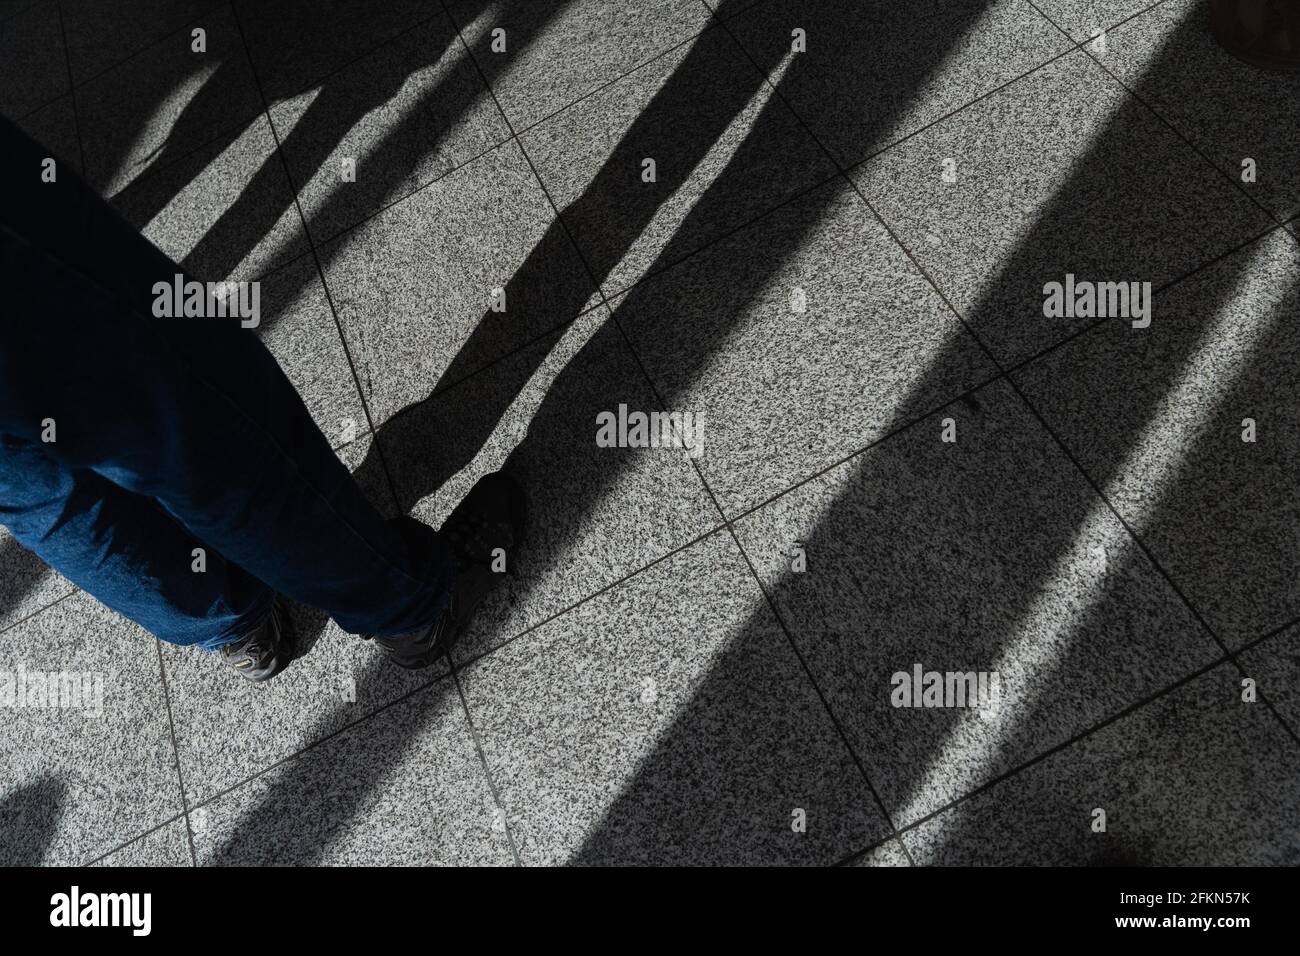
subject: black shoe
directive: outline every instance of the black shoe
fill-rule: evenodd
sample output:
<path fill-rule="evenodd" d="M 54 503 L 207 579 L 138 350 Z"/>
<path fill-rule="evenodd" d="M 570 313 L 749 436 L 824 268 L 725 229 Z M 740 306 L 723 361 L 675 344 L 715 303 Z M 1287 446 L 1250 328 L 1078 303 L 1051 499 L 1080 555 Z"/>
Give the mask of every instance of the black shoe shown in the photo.
<path fill-rule="evenodd" d="M 249 635 L 221 648 L 219 652 L 223 661 L 243 677 L 254 682 L 265 682 L 280 673 L 292 660 L 294 652 L 294 637 L 291 620 L 278 594 L 273 603 L 271 611 L 259 626 Z"/>
<path fill-rule="evenodd" d="M 450 650 L 485 597 L 500 580 L 504 572 L 512 572 L 526 524 L 526 500 L 523 490 L 513 479 L 500 471 L 481 478 L 456 508 L 441 529 L 455 555 L 456 571 L 449 607 L 434 624 L 416 631 L 392 637 L 376 637 L 375 642 L 386 651 L 394 663 L 411 670 L 428 667 Z"/>

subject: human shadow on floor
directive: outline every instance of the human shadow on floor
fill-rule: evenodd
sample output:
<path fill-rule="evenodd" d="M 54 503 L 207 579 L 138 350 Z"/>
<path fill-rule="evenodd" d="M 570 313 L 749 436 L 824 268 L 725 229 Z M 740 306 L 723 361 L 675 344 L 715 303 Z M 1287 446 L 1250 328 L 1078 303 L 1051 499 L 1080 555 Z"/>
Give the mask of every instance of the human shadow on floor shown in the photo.
<path fill-rule="evenodd" d="M 43 776 L 36 780 L 22 785 L 0 797 L 0 866 L 37 866 L 43 863 L 52 844 L 67 796 L 67 787 L 55 777 Z"/>
<path fill-rule="evenodd" d="M 379 11 L 359 0 L 306 4 L 293 0 L 236 5 L 260 85 L 280 140 L 242 180 L 237 197 L 202 227 L 202 235 L 180 261 L 185 270 L 203 279 L 226 278 L 257 249 L 256 263 L 270 269 L 306 251 L 294 210 L 296 188 L 313 239 L 318 246 L 471 157 L 447 138 L 478 108 L 495 111 L 480 76 L 440 5 L 421 0 L 402 0 Z M 252 81 L 239 43 L 180 112 L 148 171 L 113 199 L 114 204 L 137 228 L 144 228 L 176 201 L 189 208 L 181 194 L 204 175 L 207 164 L 234 146 L 248 125 L 228 122 L 232 102 L 239 101 Z M 541 14 L 514 0 L 497 14 L 512 21 L 512 43 L 522 50 L 568 2 L 546 5 Z M 174 81 L 162 76 L 155 97 L 140 96 L 125 130 L 143 127 Z M 287 214 L 293 221 L 268 248 L 261 248 Z M 347 158 L 356 162 L 355 178 L 344 182 L 342 164 Z M 505 139 L 505 130 L 481 147 L 488 148 Z M 490 6 L 484 1 L 466 10 L 481 12 Z M 327 266 L 333 254 L 326 247 L 320 254 Z M 386 107 L 398 113 L 392 118 L 379 111 Z M 268 315 L 262 325 L 272 325 L 278 316 Z M 201 206 L 193 215 L 209 217 Z"/>

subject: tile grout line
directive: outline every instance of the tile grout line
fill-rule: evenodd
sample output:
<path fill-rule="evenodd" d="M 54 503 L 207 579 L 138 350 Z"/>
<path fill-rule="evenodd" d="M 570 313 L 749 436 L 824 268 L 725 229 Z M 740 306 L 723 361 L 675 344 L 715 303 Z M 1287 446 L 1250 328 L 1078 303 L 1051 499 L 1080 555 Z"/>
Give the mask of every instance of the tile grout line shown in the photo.
<path fill-rule="evenodd" d="M 10 623 L 0 627 L 0 635 L 33 619 L 38 615 L 52 608 L 58 604 L 81 592 L 80 588 L 70 584 L 70 589 L 62 595 L 37 609 Z"/>
<path fill-rule="evenodd" d="M 478 730 L 474 724 L 472 716 L 459 674 L 454 662 L 447 656 L 452 667 L 451 674 L 462 708 L 462 715 L 464 719 L 495 806 L 502 814 L 503 828 L 515 865 L 519 867 L 523 866 L 517 843 L 511 829 L 510 816 L 491 772 Z"/>
<path fill-rule="evenodd" d="M 172 744 L 178 785 L 182 801 L 182 814 L 185 820 L 187 842 L 192 865 L 197 867 L 198 863 L 193 831 L 190 816 L 189 802 L 184 781 L 180 749 L 178 743 L 170 698 L 170 692 L 160 639 L 154 637 L 155 649 L 167 715 L 170 739 Z"/>
<path fill-rule="evenodd" d="M 177 822 L 185 818 L 185 813 L 179 813 L 144 831 L 135 835 L 128 840 L 79 865 L 86 867 L 94 866 L 111 856 L 135 844 Z M 193 860 L 191 845 L 191 860 Z"/>
<path fill-rule="evenodd" d="M 73 81 L 71 66 L 71 54 L 67 36 L 65 19 L 63 13 L 61 0 L 55 0 L 55 9 L 59 23 L 60 35 L 62 39 L 65 65 L 69 83 L 69 89 L 66 95 L 69 97 L 72 109 L 74 134 L 77 140 L 77 146 L 81 175 L 84 179 L 86 171 L 85 154 Z M 58 97 L 50 103 L 57 102 Z"/>

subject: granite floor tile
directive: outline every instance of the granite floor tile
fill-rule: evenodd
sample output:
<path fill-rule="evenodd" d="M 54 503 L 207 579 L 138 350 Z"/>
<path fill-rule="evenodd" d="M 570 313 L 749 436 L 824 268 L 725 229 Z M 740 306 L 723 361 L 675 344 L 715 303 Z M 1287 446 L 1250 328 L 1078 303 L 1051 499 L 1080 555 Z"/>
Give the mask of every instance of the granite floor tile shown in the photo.
<path fill-rule="evenodd" d="M 69 91 L 68 69 L 57 4 L 52 3 L 34 4 L 0 22 L 0 114 L 13 119 L 20 118 Z"/>
<path fill-rule="evenodd" d="M 303 94 L 281 100 L 270 111 L 309 226 L 315 239 L 321 242 L 504 141 L 510 134 L 470 58 L 464 52 L 449 18 L 439 14 L 371 54 L 333 74 Z"/>
<path fill-rule="evenodd" d="M 197 856 L 201 865 L 509 865 L 513 860 L 504 824 L 482 768 L 454 683 L 447 678 L 190 813 Z"/>
<path fill-rule="evenodd" d="M 150 829 L 181 811 L 181 796 L 154 638 L 81 592 L 0 634 L 0 702 L 5 710 L 6 727 L 0 743 L 0 858 L 6 864 L 80 864 L 104 854 L 132 835 Z"/>
<path fill-rule="evenodd" d="M 447 671 L 445 663 L 417 673 L 393 666 L 373 643 L 345 633 L 321 612 L 294 604 L 292 610 L 300 654 L 283 673 L 264 685 L 252 685 L 222 665 L 216 656 L 185 647 L 163 646 L 163 657 L 172 698 L 172 712 L 187 794 L 192 803 L 206 801 L 225 789 L 358 720 Z M 387 516 L 395 513 L 387 487 L 369 478 L 361 483 L 368 496 Z M 341 450 L 340 457 L 351 468 L 356 470 L 370 448 L 369 439 L 361 439 Z"/>
<path fill-rule="evenodd" d="M 1300 335 L 1292 321 L 1300 306 L 1300 245 L 1278 231 L 1156 296 L 1150 329 L 1108 322 L 1030 364 L 1017 377 L 1030 399 L 1215 632 L 1233 647 L 1300 616 L 1300 507 L 1293 488 L 1300 469 Z"/>
<path fill-rule="evenodd" d="M 973 339 L 852 189 L 837 180 L 798 199 L 616 299 L 612 305 L 667 406 L 702 420 L 703 444 L 697 463 L 724 512 L 732 518 L 997 374 Z"/>
<path fill-rule="evenodd" d="M 1048 18 L 1067 33 L 1077 42 L 1093 40 L 1117 25 L 1156 5 L 1164 0 L 1033 0 L 1033 4 Z M 1092 46 L 1099 52 L 1106 49 L 1110 38 L 1108 34 L 1105 46 L 1099 43 Z"/>
<path fill-rule="evenodd" d="M 481 660 L 462 674 L 467 703 L 523 862 L 527 864 L 752 864 L 833 862 L 846 846 L 878 839 L 889 829 L 729 535 L 720 531 Z"/>
<path fill-rule="evenodd" d="M 790 5 L 769 0 L 727 24 L 747 50 L 759 61 L 794 109 L 843 166 L 850 165 L 1069 49 L 1069 42 L 1024 0 L 960 0 L 913 4 L 903 14 L 890 2 L 846 0 Z M 794 44 L 803 42 L 806 49 L 793 53 Z"/>
<path fill-rule="evenodd" d="M 144 52 L 95 77 L 75 91 L 88 182 L 106 196 L 114 196 L 147 171 L 160 169 L 212 142 L 213 155 L 225 152 L 263 108 L 235 20 L 228 7 L 221 4 L 193 22 L 193 27 L 205 29 L 205 51 L 195 51 L 191 29 L 183 28 L 164 37 Z"/>
<path fill-rule="evenodd" d="M 447 6 L 515 131 L 521 131 L 706 27 L 711 17 L 708 8 L 698 0 L 510 0 L 490 6 L 479 0 L 449 0 Z M 495 30 L 504 30 L 504 51 L 493 50 Z"/>
<path fill-rule="evenodd" d="M 47 566 L 41 559 L 18 543 L 6 528 L 0 525 L 0 629 L 6 628 L 47 606 L 73 590 L 72 584 Z"/>
<path fill-rule="evenodd" d="M 1222 171 L 1282 220 L 1300 212 L 1300 158 L 1294 145 L 1300 133 L 1300 72 L 1270 71 L 1245 63 L 1223 50 L 1211 33 L 1208 4 L 1190 0 L 1170 0 L 1110 32 L 1102 62 L 1132 88 L 1140 87 L 1143 99 L 1209 157 Z"/>
<path fill-rule="evenodd" d="M 1046 283 L 1067 283 L 1067 275 L 1091 282 L 1150 282 L 1155 289 L 1261 233 L 1270 223 L 1263 213 L 1081 51 L 1058 60 L 882 154 L 852 174 L 857 185 L 998 358 L 1007 365 L 1026 358 L 1093 322 L 1091 315 L 1047 316 Z"/>
<path fill-rule="evenodd" d="M 264 115 L 258 115 L 232 138 L 219 139 L 156 171 L 148 171 L 112 199 L 113 206 L 163 251 L 182 264 L 189 273 L 205 281 L 251 279 L 309 251 L 291 185 L 276 149 L 276 139 Z"/>
<path fill-rule="evenodd" d="M 1293 626 L 1268 638 L 1240 655 L 1240 661 L 1246 674 L 1255 680 L 1257 687 L 1276 708 L 1293 731 L 1300 731 L 1300 626 Z"/>
<path fill-rule="evenodd" d="M 185 821 L 181 818 L 172 821 L 98 860 L 94 865 L 106 867 L 188 867 L 193 865 Z"/>
<path fill-rule="evenodd" d="M 517 146 L 510 142 L 430 185 L 321 249 L 329 285 L 376 424 L 539 336 L 558 328 L 598 301 L 591 279 Z"/>
<path fill-rule="evenodd" d="M 224 4 L 210 0 L 114 0 L 110 4 L 99 0 L 58 0 L 62 11 L 73 81 L 80 83 L 132 56 L 140 53 L 153 43 L 175 31 L 205 26 L 205 15 Z"/>
<path fill-rule="evenodd" d="M 357 0 L 236 0 L 234 5 L 247 40 L 249 54 L 266 97 L 271 103 L 318 88 L 327 91 L 333 81 L 331 73 L 381 48 L 420 23 L 443 16 L 442 5 L 436 0 L 390 0 L 381 4 Z M 435 57 L 441 52 L 440 48 L 428 51 Z"/>
<path fill-rule="evenodd" d="M 1242 702 L 1239 672 L 1226 663 L 923 824 L 902 837 L 920 865 L 1039 865 L 1184 866 L 1297 865 L 1300 861 L 1300 798 L 1293 783 L 1300 768 L 1300 748 L 1262 704 Z M 1104 811 L 1104 832 L 1095 831 L 1099 810 Z"/>
<path fill-rule="evenodd" d="M 910 823 L 1212 660 L 1219 650 L 1008 385 L 999 380 L 738 521 L 736 531 L 897 825 Z M 917 699 L 930 673 L 986 677 L 976 707 L 955 676 L 944 701 Z"/>
<path fill-rule="evenodd" d="M 654 397 L 624 339 L 602 308 L 583 316 L 560 336 L 552 336 L 500 362 L 382 427 L 379 434 L 403 510 L 438 528 L 479 477 L 503 467 L 521 483 L 529 497 L 530 522 L 524 547 L 502 588 L 485 603 L 456 648 L 461 658 L 484 652 L 717 527 L 721 520 L 683 449 L 597 446 L 598 415 L 620 409 L 655 410 Z"/>
<path fill-rule="evenodd" d="M 912 865 L 899 839 L 895 838 L 888 841 L 860 856 L 853 860 L 850 865 L 856 867 L 908 867 Z"/>
<path fill-rule="evenodd" d="M 522 136 L 521 141 L 607 295 L 628 287 L 650 268 L 673 262 L 836 173 L 833 165 L 726 32 L 715 27 L 554 116 Z M 646 159 L 654 160 L 654 182 L 646 182 Z"/>
<path fill-rule="evenodd" d="M 24 117 L 17 125 L 35 140 L 48 148 L 59 163 L 80 172 L 80 151 L 76 119 L 72 95 L 66 95 Z"/>

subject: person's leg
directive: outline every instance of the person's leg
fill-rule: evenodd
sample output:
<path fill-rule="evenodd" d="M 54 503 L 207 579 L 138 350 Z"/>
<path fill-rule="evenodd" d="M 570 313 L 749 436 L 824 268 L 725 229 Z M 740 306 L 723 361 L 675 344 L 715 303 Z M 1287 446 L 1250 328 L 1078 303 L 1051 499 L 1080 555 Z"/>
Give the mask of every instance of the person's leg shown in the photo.
<path fill-rule="evenodd" d="M 65 472 L 87 470 L 136 495 L 153 499 L 199 540 L 267 585 L 330 614 L 348 632 L 394 636 L 430 626 L 447 606 L 454 572 L 451 553 L 433 530 L 406 517 L 386 522 L 367 501 L 252 328 L 242 328 L 238 318 L 155 318 L 155 283 L 171 283 L 181 270 L 115 214 L 75 176 L 61 169 L 55 183 L 41 182 L 45 150 L 0 119 L 0 269 L 5 285 L 4 315 L 0 323 L 0 433 L 42 448 Z M 190 574 L 191 552 L 175 538 L 137 543 L 160 578 Z M 143 534 L 143 530 L 125 526 L 123 535 Z M 41 442 L 52 426 L 54 441 Z"/>
<path fill-rule="evenodd" d="M 275 592 L 201 543 L 152 500 L 123 490 L 90 470 L 68 471 L 43 452 L 44 447 L 0 435 L 0 523 L 9 528 L 17 540 L 87 593 L 168 642 L 214 650 L 249 634 L 270 611 Z M 191 560 L 188 573 L 177 573 L 177 555 L 193 554 L 196 548 L 204 551 L 202 563 Z M 159 555 L 168 556 L 159 567 Z"/>

